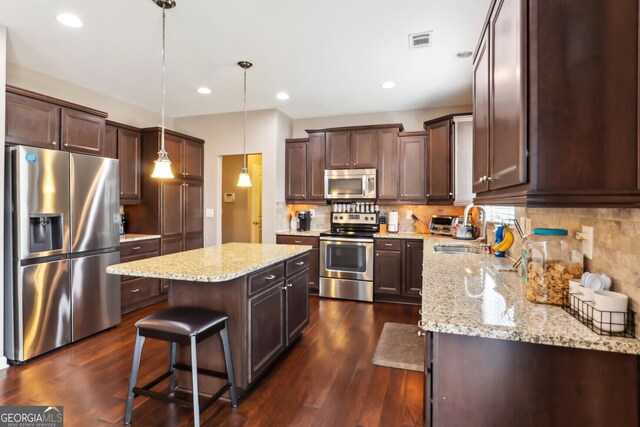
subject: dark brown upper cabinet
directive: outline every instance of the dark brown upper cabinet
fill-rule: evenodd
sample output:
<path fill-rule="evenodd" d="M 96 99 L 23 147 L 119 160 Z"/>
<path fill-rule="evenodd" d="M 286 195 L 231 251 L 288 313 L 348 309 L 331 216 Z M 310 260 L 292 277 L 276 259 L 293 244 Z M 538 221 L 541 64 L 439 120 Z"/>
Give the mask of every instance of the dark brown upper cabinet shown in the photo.
<path fill-rule="evenodd" d="M 436 122 L 426 122 L 425 127 L 427 134 L 427 150 L 426 154 L 427 164 L 427 203 L 440 203 L 451 204 L 454 198 L 453 185 L 453 153 L 452 134 L 453 124 L 451 118 L 447 118 Z"/>
<path fill-rule="evenodd" d="M 426 142 L 427 136 L 426 132 L 401 132 L 399 135 L 399 149 L 400 169 L 399 176 L 400 196 L 399 201 L 408 201 L 420 203 L 424 203 L 426 199 Z"/>
<path fill-rule="evenodd" d="M 120 200 L 121 204 L 133 204 L 140 203 L 141 197 L 141 137 L 140 130 L 131 126 L 108 121 L 105 130 L 105 141 L 106 153 L 115 150 L 117 159 L 119 160 L 120 180 Z"/>
<path fill-rule="evenodd" d="M 51 149 L 60 149 L 72 152 L 101 156 L 105 156 L 105 123 L 106 113 L 11 86 L 6 87 L 6 130 L 5 137 L 7 143 L 33 146 Z"/>
<path fill-rule="evenodd" d="M 112 125 L 108 124 L 105 127 L 105 146 L 104 157 L 116 159 L 118 158 L 117 145 L 117 127 Z"/>
<path fill-rule="evenodd" d="M 361 129 L 361 130 L 350 131 L 350 152 L 351 168 L 363 169 L 366 168 L 376 168 L 378 161 L 378 141 L 376 137 L 376 129 Z"/>
<path fill-rule="evenodd" d="M 386 129 L 376 129 L 378 142 L 378 168 L 377 172 L 378 200 L 385 201 L 396 201 L 399 197 L 399 153 L 398 128 L 390 128 Z"/>
<path fill-rule="evenodd" d="M 351 168 L 350 131 L 330 131 L 326 133 L 326 169 L 347 169 Z"/>
<path fill-rule="evenodd" d="M 307 200 L 314 201 L 324 201 L 324 181 L 325 159 L 325 132 L 309 134 L 307 145 Z"/>
<path fill-rule="evenodd" d="M 285 196 L 286 200 L 295 201 L 307 201 L 307 139 L 304 140 L 288 140 L 285 144 Z"/>
<path fill-rule="evenodd" d="M 476 140 L 474 178 L 477 203 L 559 207 L 564 206 L 640 206 L 639 87 L 639 5 L 637 0 L 609 2 L 568 0 L 560 2 L 556 1 L 494 0 L 491 5 L 482 38 L 474 56 L 474 121 Z M 482 172 L 485 155 L 488 163 L 486 176 Z M 488 135 L 488 150 L 483 151 Z M 579 21 L 579 26 L 565 24 Z M 484 116 L 488 106 L 488 121 Z"/>
<path fill-rule="evenodd" d="M 203 162 L 204 156 L 204 144 L 196 141 L 186 139 L 184 140 L 183 161 L 183 169 L 182 173 L 185 178 L 202 180 L 204 177 L 203 170 L 204 166 Z"/>

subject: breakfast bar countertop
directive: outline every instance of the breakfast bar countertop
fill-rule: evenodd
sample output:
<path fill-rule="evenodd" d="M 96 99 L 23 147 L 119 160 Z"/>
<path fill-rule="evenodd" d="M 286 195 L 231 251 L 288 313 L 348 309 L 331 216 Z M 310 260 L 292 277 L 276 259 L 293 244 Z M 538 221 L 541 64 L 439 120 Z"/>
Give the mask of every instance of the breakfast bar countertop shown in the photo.
<path fill-rule="evenodd" d="M 229 243 L 135 261 L 109 266 L 106 271 L 110 274 L 199 282 L 221 282 L 234 279 L 304 253 L 310 251 L 313 247 L 305 245 L 289 245 L 238 243 Z"/>
<path fill-rule="evenodd" d="M 532 303 L 525 298 L 524 289 L 519 273 L 513 272 L 497 272 L 492 266 L 513 264 L 511 260 L 483 254 L 457 254 L 437 253 L 434 249 L 434 244 L 465 244 L 448 238 L 434 237 L 424 240 L 422 304 L 422 316 L 420 324 L 425 331 L 508 340 L 565 347 L 640 355 L 640 339 L 598 335 L 558 306 Z"/>
<path fill-rule="evenodd" d="M 149 240 L 158 239 L 162 236 L 158 235 L 136 234 L 131 233 L 128 233 L 120 235 L 120 243 L 127 243 L 131 242 Z"/>

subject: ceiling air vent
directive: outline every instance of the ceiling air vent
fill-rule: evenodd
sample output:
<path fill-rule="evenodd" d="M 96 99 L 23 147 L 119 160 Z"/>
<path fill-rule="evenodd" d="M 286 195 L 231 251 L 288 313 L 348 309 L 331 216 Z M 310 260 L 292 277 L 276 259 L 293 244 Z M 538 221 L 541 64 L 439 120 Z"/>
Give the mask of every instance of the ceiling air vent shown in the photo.
<path fill-rule="evenodd" d="M 433 31 L 429 31 L 425 32 L 413 34 L 410 34 L 409 37 L 410 50 L 429 47 L 431 46 L 433 37 Z"/>

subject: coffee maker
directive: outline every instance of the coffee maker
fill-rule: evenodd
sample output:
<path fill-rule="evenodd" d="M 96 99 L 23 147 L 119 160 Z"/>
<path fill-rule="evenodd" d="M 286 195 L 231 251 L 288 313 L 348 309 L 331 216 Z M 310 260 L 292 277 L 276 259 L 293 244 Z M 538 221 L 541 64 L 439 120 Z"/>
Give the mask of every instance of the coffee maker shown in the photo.
<path fill-rule="evenodd" d="M 299 211 L 297 212 L 298 222 L 298 231 L 308 231 L 310 230 L 311 222 L 311 212 L 309 211 Z"/>

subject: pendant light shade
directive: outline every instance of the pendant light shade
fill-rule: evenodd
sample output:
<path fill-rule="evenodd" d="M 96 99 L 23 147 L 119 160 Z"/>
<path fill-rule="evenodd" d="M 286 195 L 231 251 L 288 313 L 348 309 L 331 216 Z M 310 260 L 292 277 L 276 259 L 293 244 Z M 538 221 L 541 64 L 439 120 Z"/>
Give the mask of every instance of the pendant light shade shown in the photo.
<path fill-rule="evenodd" d="M 241 61 L 237 63 L 244 71 L 244 103 L 243 130 L 243 167 L 240 173 L 237 185 L 239 187 L 251 187 L 252 185 L 250 177 L 248 173 L 247 165 L 246 142 L 246 98 L 247 90 L 246 79 L 247 69 L 251 68 L 253 64 L 247 61 Z"/>
<path fill-rule="evenodd" d="M 168 157 L 168 154 L 165 149 L 165 109 L 166 87 L 166 71 L 165 48 L 165 31 L 166 9 L 170 9 L 176 6 L 175 0 L 153 0 L 155 4 L 162 8 L 162 109 L 161 113 L 162 117 L 161 132 L 161 147 L 158 153 L 158 158 L 154 163 L 154 168 L 151 177 L 161 179 L 170 179 L 175 178 L 171 169 L 171 163 Z"/>

